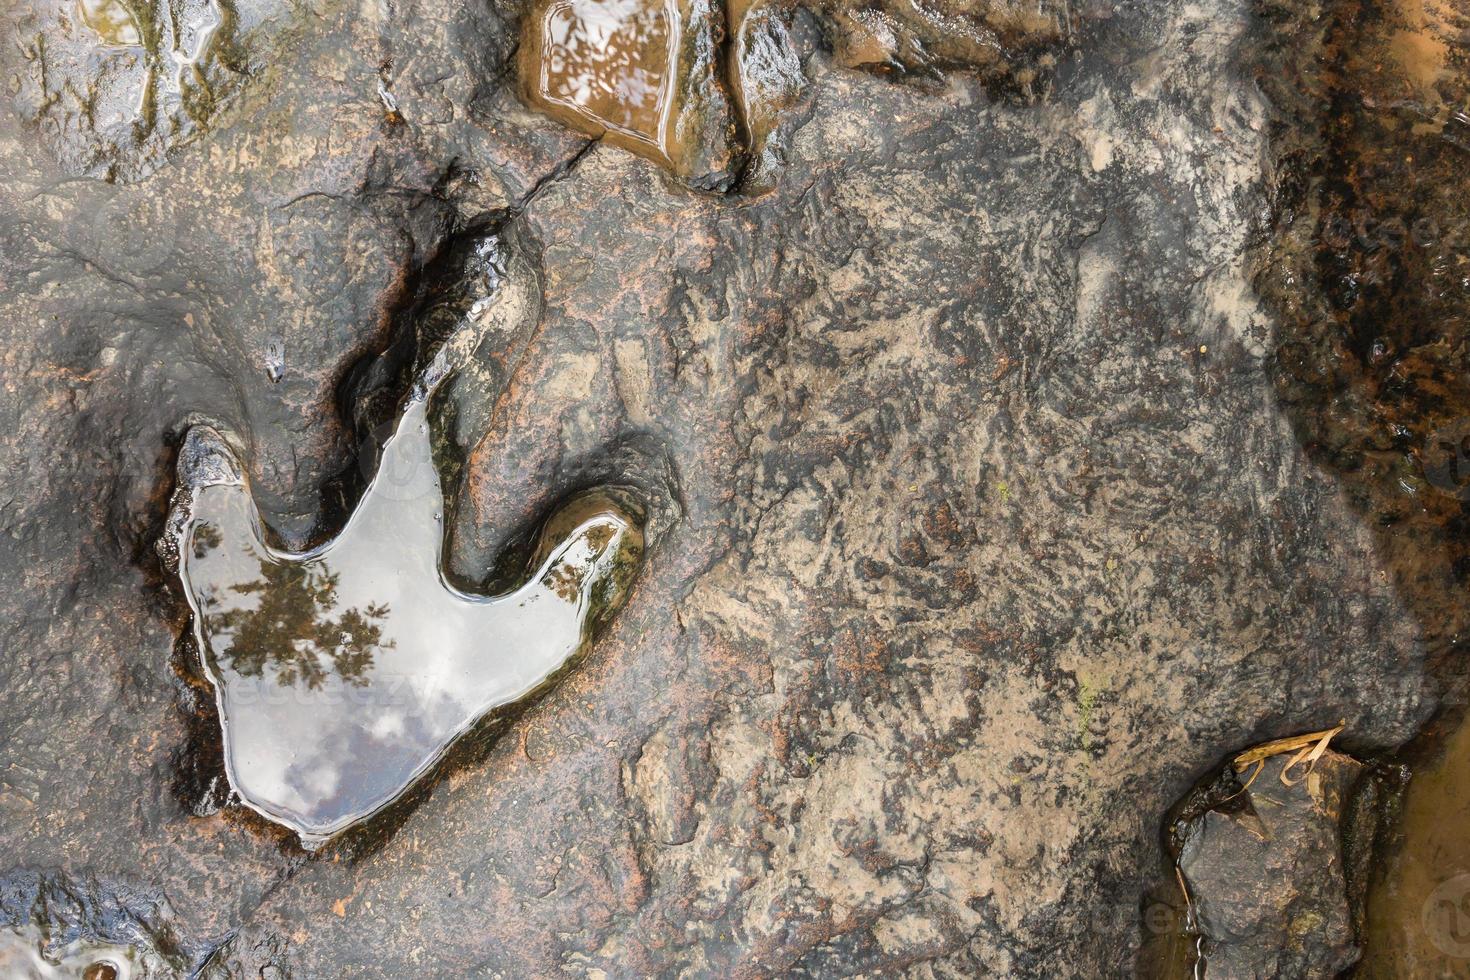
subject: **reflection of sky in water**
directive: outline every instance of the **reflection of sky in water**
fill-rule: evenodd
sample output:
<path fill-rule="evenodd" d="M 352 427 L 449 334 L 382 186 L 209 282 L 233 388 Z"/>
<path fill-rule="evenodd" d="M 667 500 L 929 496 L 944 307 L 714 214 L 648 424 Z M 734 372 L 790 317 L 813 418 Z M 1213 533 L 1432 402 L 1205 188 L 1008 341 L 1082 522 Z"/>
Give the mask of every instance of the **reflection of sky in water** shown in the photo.
<path fill-rule="evenodd" d="M 246 800 L 311 837 L 330 835 L 393 799 L 463 730 L 492 708 L 523 696 L 557 670 L 580 647 L 589 606 L 611 571 L 628 526 L 609 508 L 591 511 L 520 591 L 494 600 L 467 595 L 451 588 L 440 576 L 442 494 L 431 458 L 423 401 L 412 404 L 385 451 L 379 474 L 341 535 L 328 546 L 302 557 L 275 554 L 260 543 L 255 509 L 244 486 L 218 485 L 197 489 L 181 572 L 202 620 L 208 665 L 222 688 L 222 711 L 231 778 Z"/>
<path fill-rule="evenodd" d="M 662 0 L 567 0 L 549 5 L 544 15 L 541 66 L 541 92 L 547 99 L 573 109 L 616 131 L 660 144 L 666 111 L 668 67 L 674 38 L 670 29 L 673 15 Z"/>

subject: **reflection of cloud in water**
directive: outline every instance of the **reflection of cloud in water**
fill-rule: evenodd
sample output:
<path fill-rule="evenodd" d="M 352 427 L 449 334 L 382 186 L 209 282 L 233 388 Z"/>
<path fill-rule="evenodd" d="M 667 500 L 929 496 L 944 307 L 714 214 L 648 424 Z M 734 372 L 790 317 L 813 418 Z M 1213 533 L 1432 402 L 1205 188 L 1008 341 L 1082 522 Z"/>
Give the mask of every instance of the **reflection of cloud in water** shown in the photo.
<path fill-rule="evenodd" d="M 443 738 L 442 731 L 435 732 L 428 719 L 439 713 L 415 704 L 409 711 L 393 713 L 393 737 L 385 739 L 374 731 L 376 724 L 339 726 L 330 730 L 325 741 L 305 747 L 281 774 L 283 788 L 297 798 L 303 813 L 314 809 L 341 813 L 370 812 L 414 772 L 421 763 L 435 755 Z"/>
<path fill-rule="evenodd" d="M 620 603 L 641 551 L 641 537 L 631 518 L 607 498 L 587 498 L 568 507 L 546 534 L 556 540 L 526 585 L 511 595 L 492 599 L 457 592 L 440 575 L 442 500 L 420 401 L 412 405 L 384 450 L 383 468 L 401 477 L 388 494 L 370 487 L 341 536 L 307 556 L 275 553 L 262 542 L 255 508 L 243 484 L 210 484 L 194 490 L 192 516 L 180 539 L 181 573 L 195 609 L 206 664 L 220 692 L 227 764 L 234 786 L 252 806 L 295 828 L 307 841 L 336 833 L 395 798 L 463 732 L 493 708 L 515 701 L 543 683 L 581 647 L 590 618 Z"/>

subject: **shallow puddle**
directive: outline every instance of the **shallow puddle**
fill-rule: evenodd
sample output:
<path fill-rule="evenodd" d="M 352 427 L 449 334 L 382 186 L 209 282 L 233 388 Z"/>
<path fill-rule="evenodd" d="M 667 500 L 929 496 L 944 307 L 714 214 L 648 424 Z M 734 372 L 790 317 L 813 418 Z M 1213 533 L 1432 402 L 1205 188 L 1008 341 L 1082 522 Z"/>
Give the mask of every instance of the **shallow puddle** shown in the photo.
<path fill-rule="evenodd" d="M 549 115 L 586 134 L 601 137 L 671 167 L 672 162 L 665 138 L 672 105 L 672 67 L 676 64 L 680 27 L 677 9 L 670 0 L 552 0 L 535 17 L 527 38 L 525 70 L 530 74 L 530 95 Z"/>
<path fill-rule="evenodd" d="M 33 926 L 21 930 L 9 929 L 0 930 L 0 976 L 7 980 L 139 980 L 163 974 L 139 962 L 134 951 L 126 946 L 97 943 L 76 942 L 59 950 L 47 948 L 42 933 Z"/>
<path fill-rule="evenodd" d="M 1439 978 L 1470 976 L 1470 724 L 1462 724 L 1446 742 L 1440 755 L 1417 766 L 1403 798 L 1396 845 L 1390 849 L 1376 885 L 1370 896 L 1365 937 L 1366 951 L 1357 976 L 1368 978 L 1416 977 Z"/>
<path fill-rule="evenodd" d="M 45 3 L 15 4 L 15 15 L 0 28 L 18 56 L 13 73 L 0 79 L 18 117 L 33 125 L 66 173 L 129 183 L 147 176 L 166 163 L 168 154 L 199 133 L 247 74 L 242 45 L 247 32 L 281 7 L 279 0 L 49 0 Z"/>
<path fill-rule="evenodd" d="M 311 847 L 386 807 L 427 771 L 456 739 L 493 711 L 539 690 L 581 652 L 594 626 L 620 605 L 641 558 L 641 527 L 632 505 L 607 494 L 583 495 L 562 508 L 545 527 L 527 584 L 504 596 L 469 595 L 447 583 L 441 569 L 444 498 L 432 455 L 427 392 L 413 397 L 382 453 L 378 471 L 340 536 L 310 553 L 286 553 L 269 546 L 239 463 L 214 429 L 194 428 L 181 455 L 180 485 L 188 490 L 173 531 L 205 669 L 217 692 L 227 769 L 233 787 L 256 811 L 294 830 Z"/>
<path fill-rule="evenodd" d="M 734 184 L 742 164 L 734 109 L 721 67 L 722 12 L 707 0 L 544 0 L 527 15 L 520 51 L 521 84 L 526 101 L 569 127 L 650 158 L 701 190 L 725 190 Z"/>
<path fill-rule="evenodd" d="M 134 14 L 119 0 L 79 0 L 79 12 L 82 22 L 93 32 L 104 45 L 119 46 L 134 46 L 142 44 L 142 33 Z"/>
<path fill-rule="evenodd" d="M 258 811 L 293 828 L 308 842 L 323 840 L 389 804 L 435 761 L 456 738 L 492 710 L 522 698 L 544 684 L 580 650 L 592 622 L 619 602 L 642 549 L 636 517 L 608 497 L 585 497 L 568 506 L 548 527 L 537 568 L 525 587 L 496 599 L 467 594 L 448 585 L 440 571 L 443 499 L 430 451 L 425 400 L 410 405 L 384 452 L 378 474 L 341 535 L 324 547 L 302 555 L 275 551 L 263 541 L 258 513 L 243 481 L 204 482 L 193 490 L 189 520 L 180 532 L 181 575 L 189 593 L 206 667 L 218 691 L 227 766 L 234 788 Z M 234 474 L 240 470 L 209 430 L 196 431 L 189 452 L 217 455 L 221 470 Z"/>

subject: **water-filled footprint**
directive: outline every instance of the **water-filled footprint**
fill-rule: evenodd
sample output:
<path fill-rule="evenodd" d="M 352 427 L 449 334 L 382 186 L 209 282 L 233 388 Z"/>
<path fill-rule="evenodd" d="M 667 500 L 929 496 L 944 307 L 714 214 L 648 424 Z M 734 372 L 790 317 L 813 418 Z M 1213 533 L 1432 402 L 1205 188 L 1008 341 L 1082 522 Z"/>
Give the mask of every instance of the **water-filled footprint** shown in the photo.
<path fill-rule="evenodd" d="M 587 493 L 563 506 L 544 526 L 525 584 L 503 596 L 467 594 L 448 583 L 441 568 L 445 499 L 431 451 L 429 412 L 432 393 L 448 373 L 446 352 L 473 348 L 452 334 L 410 395 L 365 494 L 337 538 L 310 552 L 290 553 L 269 546 L 241 464 L 219 431 L 203 425 L 190 429 L 178 463 L 179 487 L 169 527 L 206 674 L 217 692 L 229 780 L 246 803 L 313 846 L 386 807 L 425 773 L 457 738 L 490 712 L 538 690 L 583 649 L 594 627 L 620 607 L 643 554 L 638 506 L 615 491 Z M 470 331 L 485 318 L 466 314 L 457 332 Z"/>

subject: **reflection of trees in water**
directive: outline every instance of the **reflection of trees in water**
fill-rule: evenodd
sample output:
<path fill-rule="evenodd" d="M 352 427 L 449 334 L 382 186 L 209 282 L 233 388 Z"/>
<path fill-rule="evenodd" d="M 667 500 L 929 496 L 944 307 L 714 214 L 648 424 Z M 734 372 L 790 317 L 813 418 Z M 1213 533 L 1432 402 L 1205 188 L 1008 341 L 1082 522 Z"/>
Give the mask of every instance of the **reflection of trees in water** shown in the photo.
<path fill-rule="evenodd" d="M 204 599 L 204 620 L 208 637 L 230 636 L 229 648 L 217 652 L 228 666 L 244 676 L 261 676 L 268 664 L 275 667 L 275 681 L 284 685 L 300 682 L 315 690 L 332 674 L 356 686 L 366 683 L 364 675 L 372 665 L 377 648 L 392 649 L 393 642 L 383 643 L 382 624 L 391 612 L 386 604 L 372 603 L 362 608 L 352 607 L 335 616 L 339 575 L 320 565 L 279 564 L 261 561 L 261 579 L 229 587 L 232 592 L 260 597 L 255 609 L 224 608 L 217 594 Z"/>
<path fill-rule="evenodd" d="M 582 584 L 588 569 L 585 564 L 573 565 L 569 561 L 554 568 L 543 577 L 542 585 L 551 590 L 563 601 L 574 604 L 579 600 Z"/>
<path fill-rule="evenodd" d="M 609 560 L 607 551 L 619 534 L 618 528 L 609 522 L 588 528 L 582 537 L 588 552 L 573 559 L 570 553 L 573 546 L 568 546 L 558 563 L 541 578 L 540 584 L 565 602 L 575 605 L 586 601 L 590 614 L 589 622 L 599 622 L 607 611 L 619 604 L 641 561 L 642 551 L 641 537 L 635 541 L 621 540 Z M 594 578 L 587 591 L 589 577 Z"/>
<path fill-rule="evenodd" d="M 591 527 L 584 533 L 589 553 L 578 561 L 573 560 L 565 553 L 559 563 L 542 578 L 541 584 L 552 591 L 560 598 L 569 603 L 580 602 L 583 585 L 615 534 L 615 528 L 605 524 Z M 566 547 L 567 553 L 575 545 Z"/>
<path fill-rule="evenodd" d="M 193 554 L 196 559 L 202 559 L 211 550 L 219 548 L 222 543 L 222 535 L 219 529 L 212 524 L 200 523 L 193 529 Z"/>

